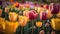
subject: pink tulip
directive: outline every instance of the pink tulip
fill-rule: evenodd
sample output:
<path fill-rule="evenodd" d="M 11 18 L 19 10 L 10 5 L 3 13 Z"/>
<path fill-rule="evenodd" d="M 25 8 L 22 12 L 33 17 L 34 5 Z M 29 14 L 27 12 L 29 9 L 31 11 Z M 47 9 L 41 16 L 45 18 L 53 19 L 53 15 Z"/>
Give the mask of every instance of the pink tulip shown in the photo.
<path fill-rule="evenodd" d="M 40 19 L 42 20 L 46 20 L 47 18 L 47 12 L 45 11 L 41 11 L 40 14 Z"/>
<path fill-rule="evenodd" d="M 37 14 L 35 10 L 30 10 L 32 11 L 28 12 L 29 19 L 32 20 L 37 18 Z"/>

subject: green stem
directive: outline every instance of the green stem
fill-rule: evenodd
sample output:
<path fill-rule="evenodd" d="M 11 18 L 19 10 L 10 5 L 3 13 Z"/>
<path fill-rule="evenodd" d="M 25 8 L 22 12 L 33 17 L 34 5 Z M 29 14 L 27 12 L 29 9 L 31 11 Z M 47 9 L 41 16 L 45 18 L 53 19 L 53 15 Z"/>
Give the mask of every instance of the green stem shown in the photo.
<path fill-rule="evenodd" d="M 23 27 L 21 27 L 21 34 L 23 34 Z"/>
<path fill-rule="evenodd" d="M 42 26 L 43 24 L 43 30 L 45 30 L 45 21 L 44 19 Z"/>
<path fill-rule="evenodd" d="M 34 26 L 33 19 L 32 21 L 32 27 Z M 34 32 L 33 27 L 32 29 L 32 34 L 33 34 L 33 30 Z"/>

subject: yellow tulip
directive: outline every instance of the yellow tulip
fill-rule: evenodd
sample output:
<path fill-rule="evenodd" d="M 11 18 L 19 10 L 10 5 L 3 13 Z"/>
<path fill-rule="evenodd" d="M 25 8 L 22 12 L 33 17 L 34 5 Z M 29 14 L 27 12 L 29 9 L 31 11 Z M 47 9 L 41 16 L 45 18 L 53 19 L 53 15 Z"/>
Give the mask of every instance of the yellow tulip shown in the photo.
<path fill-rule="evenodd" d="M 18 21 L 13 22 L 9 21 L 6 20 L 5 23 L 6 21 L 5 33 L 12 33 L 16 32 L 16 30 L 18 26 Z"/>
<path fill-rule="evenodd" d="M 39 13 L 44 9 L 42 7 L 38 7 L 37 12 Z"/>
<path fill-rule="evenodd" d="M 60 11 L 57 15 L 57 16 L 60 20 Z"/>
<path fill-rule="evenodd" d="M 29 17 L 23 16 L 18 16 L 18 21 L 20 26 L 25 26 L 27 24 L 28 18 Z"/>
<path fill-rule="evenodd" d="M 9 15 L 9 20 L 12 21 L 16 21 L 17 20 L 17 16 L 19 16 L 14 12 L 10 12 Z"/>
<path fill-rule="evenodd" d="M 51 19 L 52 22 L 51 23 L 52 28 L 56 30 L 60 30 L 60 19 L 56 18 Z"/>
<path fill-rule="evenodd" d="M 28 15 L 29 10 L 25 10 L 23 13 L 24 16 Z"/>
<path fill-rule="evenodd" d="M 0 18 L 0 25 L 1 25 L 3 30 L 5 30 L 5 19 L 4 18 Z"/>
<path fill-rule="evenodd" d="M 36 22 L 36 26 L 38 27 L 42 27 L 42 22 Z"/>

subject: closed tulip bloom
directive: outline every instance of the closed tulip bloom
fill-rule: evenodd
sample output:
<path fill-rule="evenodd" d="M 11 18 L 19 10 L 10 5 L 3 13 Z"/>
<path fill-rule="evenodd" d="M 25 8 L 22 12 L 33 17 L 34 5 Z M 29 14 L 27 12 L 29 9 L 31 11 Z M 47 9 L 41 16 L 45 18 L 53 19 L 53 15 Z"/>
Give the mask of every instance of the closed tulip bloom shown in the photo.
<path fill-rule="evenodd" d="M 42 20 L 46 20 L 47 18 L 47 11 L 44 10 L 40 12 L 40 19 Z"/>
<path fill-rule="evenodd" d="M 37 14 L 35 10 L 32 10 L 28 12 L 28 16 L 30 20 L 36 19 L 37 18 Z"/>
<path fill-rule="evenodd" d="M 53 3 L 52 2 L 49 6 L 49 10 L 50 10 L 52 14 L 58 14 L 59 12 L 59 4 Z"/>
<path fill-rule="evenodd" d="M 17 20 L 17 16 L 19 16 L 14 12 L 10 12 L 9 15 L 9 20 L 12 21 L 16 21 Z"/>
<path fill-rule="evenodd" d="M 24 26 L 26 26 L 28 19 L 28 17 L 24 16 L 18 16 L 18 19 L 19 25 L 23 27 Z"/>

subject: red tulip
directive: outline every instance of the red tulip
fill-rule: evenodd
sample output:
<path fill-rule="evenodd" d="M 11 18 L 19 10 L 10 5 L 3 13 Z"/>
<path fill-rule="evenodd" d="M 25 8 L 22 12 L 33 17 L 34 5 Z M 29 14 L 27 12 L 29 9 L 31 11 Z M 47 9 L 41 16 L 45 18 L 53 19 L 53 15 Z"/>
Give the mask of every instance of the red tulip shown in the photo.
<path fill-rule="evenodd" d="M 52 14 L 58 14 L 59 12 L 59 4 L 53 3 L 52 2 L 49 6 L 49 10 L 50 10 Z"/>
<path fill-rule="evenodd" d="M 22 0 L 22 3 L 26 2 L 24 1 L 26 0 Z"/>
<path fill-rule="evenodd" d="M 41 11 L 40 14 L 40 19 L 42 20 L 46 20 L 47 18 L 47 11 Z"/>
<path fill-rule="evenodd" d="M 49 9 L 49 7 L 46 3 L 43 7 L 46 9 Z"/>
<path fill-rule="evenodd" d="M 32 11 L 28 12 L 29 19 L 32 20 L 37 18 L 37 14 L 35 10 L 30 10 Z"/>
<path fill-rule="evenodd" d="M 39 6 L 43 8 L 43 4 L 42 4 Z"/>
<path fill-rule="evenodd" d="M 12 6 L 17 7 L 19 7 L 19 3 L 17 2 Z"/>
<path fill-rule="evenodd" d="M 37 2 L 33 5 L 37 6 L 39 4 Z"/>

